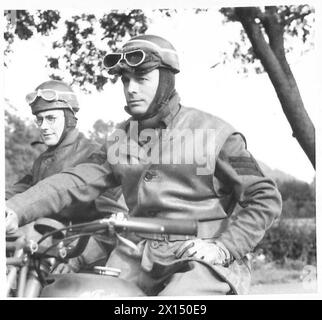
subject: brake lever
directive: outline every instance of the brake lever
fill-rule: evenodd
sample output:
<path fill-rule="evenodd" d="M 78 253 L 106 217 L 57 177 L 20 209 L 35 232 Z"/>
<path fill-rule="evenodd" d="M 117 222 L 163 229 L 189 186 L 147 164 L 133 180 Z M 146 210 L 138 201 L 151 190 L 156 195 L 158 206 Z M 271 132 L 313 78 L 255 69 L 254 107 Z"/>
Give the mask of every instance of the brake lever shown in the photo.
<path fill-rule="evenodd" d="M 133 250 L 135 254 L 139 254 L 139 249 L 136 244 L 129 240 L 121 236 L 117 233 L 115 233 L 116 238 L 122 243 L 128 247 L 129 247 Z"/>
<path fill-rule="evenodd" d="M 139 250 L 136 244 L 131 241 L 130 240 L 123 237 L 118 233 L 116 232 L 115 228 L 115 224 L 116 222 L 120 222 L 126 220 L 126 215 L 122 212 L 118 212 L 117 214 L 113 214 L 107 221 L 108 227 L 109 229 L 109 233 L 115 235 L 115 236 L 119 242 L 130 248 L 134 251 L 135 255 L 139 253 Z"/>

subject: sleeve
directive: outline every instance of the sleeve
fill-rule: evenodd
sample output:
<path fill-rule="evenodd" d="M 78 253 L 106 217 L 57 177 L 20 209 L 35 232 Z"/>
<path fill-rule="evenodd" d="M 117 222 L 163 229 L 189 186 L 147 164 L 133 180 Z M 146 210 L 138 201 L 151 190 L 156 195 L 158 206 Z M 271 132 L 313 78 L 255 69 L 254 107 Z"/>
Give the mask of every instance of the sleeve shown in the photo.
<path fill-rule="evenodd" d="M 10 187 L 5 191 L 5 199 L 7 200 L 19 193 L 21 193 L 25 191 L 29 188 L 31 187 L 33 178 L 31 173 L 27 174 L 21 179 Z"/>
<path fill-rule="evenodd" d="M 118 183 L 115 179 L 111 168 L 108 161 L 101 165 L 94 163 L 86 163 L 80 164 L 70 169 L 63 170 L 62 172 L 49 177 L 41 181 L 23 193 L 14 196 L 6 202 L 6 206 L 17 213 L 19 220 L 19 225 L 23 225 L 36 219 L 58 213 L 71 205 L 84 203 L 88 203 L 94 200 L 108 188 L 116 187 Z"/>
<path fill-rule="evenodd" d="M 95 201 L 95 205 L 96 211 L 104 216 L 108 214 L 121 212 L 125 213 L 129 212 L 122 192 L 122 188 L 120 187 L 115 187 L 117 188 L 110 189 L 105 192 L 98 197 Z"/>
<path fill-rule="evenodd" d="M 235 133 L 228 138 L 220 152 L 216 163 L 215 178 L 218 190 L 220 185 L 225 192 L 231 194 L 235 204 L 236 204 L 228 218 L 227 226 L 218 239 L 222 242 L 234 257 L 238 260 L 254 249 L 264 236 L 266 231 L 281 214 L 282 203 L 280 194 L 273 180 L 265 176 L 256 161 L 247 149 L 245 140 L 241 134 Z"/>
<path fill-rule="evenodd" d="M 98 214 L 105 216 L 109 214 L 114 213 L 122 212 L 127 213 L 128 209 L 123 195 L 121 186 L 117 186 L 119 187 L 109 189 L 99 196 L 95 201 L 95 205 L 94 216 Z M 104 163 L 107 159 L 107 144 L 100 145 L 102 146 L 96 145 L 94 146 L 93 150 L 88 157 L 85 162 L 95 163 L 100 164 Z"/>

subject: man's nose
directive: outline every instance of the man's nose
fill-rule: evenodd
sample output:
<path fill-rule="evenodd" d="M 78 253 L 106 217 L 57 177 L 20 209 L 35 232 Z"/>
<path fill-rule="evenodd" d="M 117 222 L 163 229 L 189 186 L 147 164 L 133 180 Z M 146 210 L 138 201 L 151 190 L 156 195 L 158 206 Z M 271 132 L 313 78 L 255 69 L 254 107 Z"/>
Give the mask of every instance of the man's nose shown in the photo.
<path fill-rule="evenodd" d="M 129 82 L 128 87 L 128 91 L 131 93 L 137 93 L 138 91 L 138 84 L 134 79 L 130 79 Z"/>
<path fill-rule="evenodd" d="M 47 121 L 45 120 L 47 119 L 43 119 L 42 124 L 41 122 L 40 129 L 43 130 L 47 130 L 49 127 L 49 125 Z"/>

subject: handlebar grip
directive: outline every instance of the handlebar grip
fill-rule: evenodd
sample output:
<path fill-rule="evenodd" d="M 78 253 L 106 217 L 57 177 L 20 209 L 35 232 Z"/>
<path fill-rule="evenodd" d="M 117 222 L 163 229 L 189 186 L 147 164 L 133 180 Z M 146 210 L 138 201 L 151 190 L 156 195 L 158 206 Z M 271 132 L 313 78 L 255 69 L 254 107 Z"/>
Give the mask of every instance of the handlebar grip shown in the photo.
<path fill-rule="evenodd" d="M 133 217 L 129 219 L 115 223 L 115 228 L 122 228 L 130 231 L 150 233 L 175 234 L 182 235 L 197 235 L 197 221 L 193 220 L 176 220 L 172 219 Z"/>

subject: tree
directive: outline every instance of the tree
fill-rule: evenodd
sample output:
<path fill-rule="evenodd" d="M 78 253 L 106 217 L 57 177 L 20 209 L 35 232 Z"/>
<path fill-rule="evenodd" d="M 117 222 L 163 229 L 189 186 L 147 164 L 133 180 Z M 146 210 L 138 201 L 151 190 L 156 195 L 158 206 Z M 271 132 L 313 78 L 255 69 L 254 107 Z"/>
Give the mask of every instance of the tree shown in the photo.
<path fill-rule="evenodd" d="M 260 60 L 272 83 L 279 99 L 285 115 L 293 131 L 293 135 L 297 140 L 309 159 L 315 169 L 315 128 L 305 109 L 296 81 L 286 58 L 284 38 L 285 33 L 298 36 L 301 30 L 303 42 L 305 42 L 310 32 L 310 28 L 307 22 L 306 17 L 313 14 L 313 9 L 306 5 L 300 6 L 267 6 L 263 8 L 255 7 L 247 7 L 225 8 L 220 11 L 226 16 L 228 21 L 239 21 L 242 25 L 251 43 L 251 49 L 241 57 L 251 62 L 254 57 Z"/>
<path fill-rule="evenodd" d="M 6 182 L 6 186 L 9 186 L 20 179 L 31 170 L 34 161 L 45 148 L 39 145 L 31 146 L 31 143 L 38 139 L 39 139 L 39 131 L 35 125 L 29 125 L 27 124 L 17 116 L 6 110 L 5 113 L 5 164 Z"/>
<path fill-rule="evenodd" d="M 106 122 L 101 119 L 99 119 L 94 123 L 93 128 L 94 129 L 88 133 L 90 133 L 89 138 L 101 144 L 104 144 L 106 141 L 108 135 L 115 129 L 115 125 L 113 121 L 108 121 Z"/>
<path fill-rule="evenodd" d="M 117 77 L 102 73 L 102 59 L 107 51 L 115 51 L 119 43 L 125 38 L 134 36 L 145 32 L 147 28 L 147 18 L 141 10 L 128 10 L 121 12 L 112 9 L 109 13 L 103 13 L 101 17 L 91 14 L 85 14 L 75 15 L 61 22 L 61 13 L 56 10 L 38 10 L 31 12 L 24 10 L 16 10 L 15 12 L 5 11 L 8 20 L 7 29 L 4 34 L 7 45 L 5 52 L 6 57 L 10 52 L 10 46 L 16 37 L 23 40 L 28 40 L 36 33 L 46 36 L 53 33 L 59 23 L 63 24 L 61 28 L 65 30 L 63 36 L 59 35 L 58 39 L 52 43 L 53 53 L 47 57 L 47 66 L 50 70 L 50 77 L 54 79 L 63 80 L 63 76 L 61 70 L 69 72 L 71 80 L 71 84 L 77 85 L 84 90 L 89 92 L 94 89 L 101 90 L 108 80 L 115 81 Z M 13 13 L 15 18 L 14 22 L 12 22 L 12 17 Z"/>
<path fill-rule="evenodd" d="M 7 43 L 4 53 L 5 58 L 10 54 L 11 50 L 11 46 L 14 41 L 15 37 L 24 40 L 28 40 L 36 33 L 43 35 L 47 35 L 52 31 L 57 28 L 57 24 L 60 19 L 60 15 L 58 11 L 49 10 L 43 11 L 37 10 L 34 15 L 25 10 L 5 10 L 4 14 L 7 19 L 6 29 L 4 33 L 4 38 Z M 5 67 L 7 65 L 6 59 L 4 60 Z"/>

